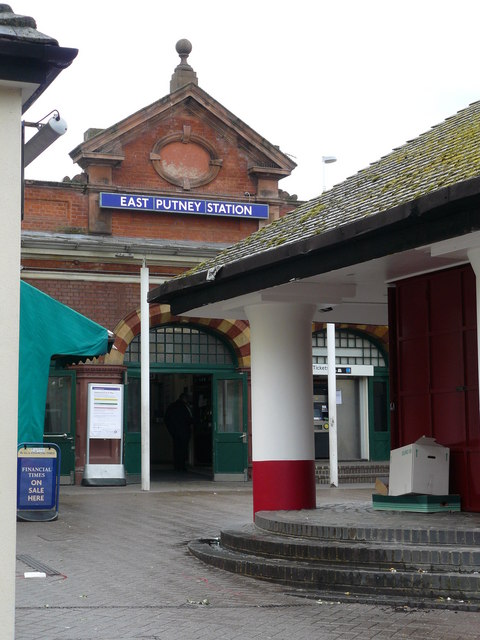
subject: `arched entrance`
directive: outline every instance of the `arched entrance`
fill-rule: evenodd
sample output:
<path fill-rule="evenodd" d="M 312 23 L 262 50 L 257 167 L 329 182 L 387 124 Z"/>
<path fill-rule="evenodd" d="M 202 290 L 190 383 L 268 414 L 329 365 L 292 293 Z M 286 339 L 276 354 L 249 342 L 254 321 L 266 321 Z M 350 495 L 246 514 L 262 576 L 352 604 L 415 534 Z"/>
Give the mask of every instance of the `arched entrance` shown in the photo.
<path fill-rule="evenodd" d="M 386 353 L 380 344 L 369 334 L 351 329 L 337 328 L 335 332 L 336 362 L 338 460 L 388 460 L 390 451 L 389 397 L 388 362 Z M 316 458 L 328 458 L 328 403 L 326 330 L 321 330 L 312 334 L 312 347 L 314 382 L 314 409 Z"/>
<path fill-rule="evenodd" d="M 193 427 L 189 445 L 187 463 L 189 470 L 202 473 L 216 480 L 245 480 L 247 476 L 247 392 L 246 375 L 238 371 L 238 362 L 231 345 L 218 333 L 204 327 L 193 324 L 171 322 L 151 329 L 149 341 L 150 347 L 150 465 L 152 474 L 173 469 L 173 450 L 171 438 L 165 426 L 164 418 L 167 407 L 182 394 L 187 394 L 193 417 Z M 125 470 L 128 481 L 138 481 L 141 469 L 140 358 L 140 336 L 138 333 L 130 342 L 125 352 L 124 363 L 127 367 L 127 376 L 125 412 Z"/>

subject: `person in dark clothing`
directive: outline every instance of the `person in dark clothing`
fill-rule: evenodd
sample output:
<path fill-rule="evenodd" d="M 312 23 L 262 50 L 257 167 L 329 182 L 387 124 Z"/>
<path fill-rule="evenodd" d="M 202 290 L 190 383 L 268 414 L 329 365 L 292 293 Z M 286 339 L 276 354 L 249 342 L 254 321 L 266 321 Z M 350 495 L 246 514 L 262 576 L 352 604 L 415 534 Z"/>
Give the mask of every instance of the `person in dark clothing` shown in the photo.
<path fill-rule="evenodd" d="M 190 437 L 193 420 L 191 411 L 187 403 L 187 398 L 186 394 L 182 393 L 177 400 L 169 405 L 164 416 L 165 425 L 172 439 L 173 445 L 174 469 L 178 471 L 185 471 Z"/>

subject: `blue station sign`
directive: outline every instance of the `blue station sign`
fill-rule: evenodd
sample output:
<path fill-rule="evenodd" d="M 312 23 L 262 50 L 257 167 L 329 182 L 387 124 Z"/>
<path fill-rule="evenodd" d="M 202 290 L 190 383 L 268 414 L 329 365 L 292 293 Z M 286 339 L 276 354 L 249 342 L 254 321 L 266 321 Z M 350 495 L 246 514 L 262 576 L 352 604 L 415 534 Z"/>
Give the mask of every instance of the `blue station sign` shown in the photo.
<path fill-rule="evenodd" d="M 197 199 L 185 199 L 162 196 L 110 193 L 100 192 L 99 207 L 114 209 L 161 212 L 198 215 L 235 217 L 246 219 L 260 219 L 267 220 L 269 215 L 269 206 L 264 204 L 216 201 Z"/>

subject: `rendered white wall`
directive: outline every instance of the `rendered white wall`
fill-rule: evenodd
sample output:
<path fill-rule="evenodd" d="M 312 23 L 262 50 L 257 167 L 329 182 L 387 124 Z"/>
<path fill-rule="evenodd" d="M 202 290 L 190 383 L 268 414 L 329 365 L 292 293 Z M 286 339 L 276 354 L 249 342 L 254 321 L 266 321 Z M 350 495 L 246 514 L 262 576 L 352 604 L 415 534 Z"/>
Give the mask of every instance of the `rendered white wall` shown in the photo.
<path fill-rule="evenodd" d="M 0 627 L 3 639 L 14 640 L 15 600 L 16 503 L 16 465 L 18 396 L 19 318 L 20 272 L 21 190 L 21 90 L 0 85 L 0 210 L 2 230 L 2 245 L 0 253 L 0 297 L 3 307 L 1 318 L 2 347 L 0 351 L 0 403 L 1 411 L 0 432 L 1 436 L 0 457 L 0 594 Z"/>

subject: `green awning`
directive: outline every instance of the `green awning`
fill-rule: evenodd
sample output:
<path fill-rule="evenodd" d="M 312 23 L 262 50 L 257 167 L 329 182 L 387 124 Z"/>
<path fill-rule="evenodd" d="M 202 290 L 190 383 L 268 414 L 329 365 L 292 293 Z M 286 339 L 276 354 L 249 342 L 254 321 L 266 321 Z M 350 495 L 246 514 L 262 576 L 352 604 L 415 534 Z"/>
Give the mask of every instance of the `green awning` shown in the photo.
<path fill-rule="evenodd" d="M 108 352 L 108 330 L 21 280 L 20 299 L 20 337 L 19 360 L 18 442 L 43 442 L 44 423 L 50 363 L 53 357 L 70 356 L 77 356 L 83 359 L 97 357 Z"/>

